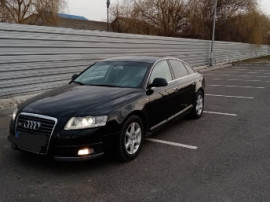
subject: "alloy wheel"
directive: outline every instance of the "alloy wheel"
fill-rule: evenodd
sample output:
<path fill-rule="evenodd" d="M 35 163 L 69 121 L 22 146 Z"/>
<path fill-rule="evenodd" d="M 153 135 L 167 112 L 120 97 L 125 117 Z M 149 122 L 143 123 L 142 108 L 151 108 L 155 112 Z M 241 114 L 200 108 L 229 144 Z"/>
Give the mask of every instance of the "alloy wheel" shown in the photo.
<path fill-rule="evenodd" d="M 127 128 L 125 132 L 125 148 L 128 154 L 132 155 L 136 153 L 138 150 L 140 146 L 142 138 L 142 130 L 140 126 L 137 122 L 132 122 Z"/>
<path fill-rule="evenodd" d="M 203 110 L 203 103 L 204 105 L 203 100 L 203 96 L 200 94 L 198 94 L 196 102 L 196 111 L 197 115 L 201 115 L 201 114 Z"/>

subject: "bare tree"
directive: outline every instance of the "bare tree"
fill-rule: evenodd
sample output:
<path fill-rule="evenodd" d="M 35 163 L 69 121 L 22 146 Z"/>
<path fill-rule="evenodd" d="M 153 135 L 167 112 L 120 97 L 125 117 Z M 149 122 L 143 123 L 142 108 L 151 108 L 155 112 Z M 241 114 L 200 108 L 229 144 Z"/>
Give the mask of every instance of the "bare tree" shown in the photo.
<path fill-rule="evenodd" d="M 131 23 L 125 23 L 127 29 L 133 30 L 133 25 L 139 22 L 144 25 L 141 29 L 155 30 L 156 35 L 171 36 L 175 36 L 179 35 L 181 31 L 187 24 L 187 15 L 188 1 L 182 0 L 133 0 L 129 3 L 129 7 L 125 6 L 118 6 L 118 10 L 114 12 L 117 16 L 115 17 L 120 17 L 124 18 Z M 130 24 L 130 27 L 127 25 Z"/>
<path fill-rule="evenodd" d="M 212 29 L 214 0 L 130 0 L 118 5 L 113 9 L 116 20 L 116 31 L 133 33 L 169 36 L 175 36 L 204 39 L 211 39 Z M 263 14 L 258 10 L 257 0 L 218 0 L 217 8 L 216 35 L 216 40 L 229 41 L 235 41 L 262 44 L 270 44 L 270 18 Z"/>
<path fill-rule="evenodd" d="M 211 39 L 211 35 L 213 16 L 213 12 L 214 0 L 190 0 L 189 9 L 189 24 L 185 31 L 185 35 L 190 37 L 194 37 L 205 39 Z M 217 39 L 220 39 L 224 37 L 223 33 L 225 33 L 224 31 L 231 23 L 231 19 L 238 15 L 246 13 L 254 9 L 257 5 L 255 0 L 218 0 L 217 9 Z"/>
<path fill-rule="evenodd" d="M 238 15 L 233 18 L 231 24 L 230 23 L 232 29 L 231 29 L 226 33 L 230 33 L 231 40 L 256 44 L 270 44 L 270 21 L 268 17 L 255 9 L 256 10 L 252 10 L 247 13 Z"/>
<path fill-rule="evenodd" d="M 156 27 L 139 18 L 138 17 L 134 11 L 134 4 L 129 5 L 131 4 L 129 3 L 131 2 L 125 1 L 120 4 L 114 5 L 111 10 L 111 12 L 114 17 L 114 19 L 112 23 L 112 27 L 113 31 L 123 33 L 133 33 L 140 34 L 153 35 L 157 35 L 158 32 Z"/>
<path fill-rule="evenodd" d="M 134 12 L 137 17 L 138 18 L 158 28 L 159 28 L 159 35 L 170 36 L 175 36 L 179 34 L 187 24 L 187 15 L 188 2 L 181 0 L 134 0 Z"/>
<path fill-rule="evenodd" d="M 24 24 L 36 24 L 36 23 L 40 24 L 45 23 L 43 24 L 55 25 L 57 22 L 58 14 L 57 14 L 60 9 L 65 5 L 65 1 L 63 0 L 0 0 L 0 7 L 1 11 L 0 14 L 1 20 L 2 22 L 6 22 Z"/>

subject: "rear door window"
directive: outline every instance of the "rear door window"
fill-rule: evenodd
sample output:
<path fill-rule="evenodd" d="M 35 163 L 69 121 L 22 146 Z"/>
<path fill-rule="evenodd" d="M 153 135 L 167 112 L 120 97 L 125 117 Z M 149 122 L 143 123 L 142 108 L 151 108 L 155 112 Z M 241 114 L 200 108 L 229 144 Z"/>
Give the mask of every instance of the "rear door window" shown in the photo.
<path fill-rule="evenodd" d="M 186 68 L 182 62 L 178 60 L 169 60 L 174 73 L 176 79 L 186 76 L 189 74 Z"/>
<path fill-rule="evenodd" d="M 192 74 L 196 72 L 192 69 L 192 67 L 191 66 L 184 62 L 184 64 L 189 73 Z"/>

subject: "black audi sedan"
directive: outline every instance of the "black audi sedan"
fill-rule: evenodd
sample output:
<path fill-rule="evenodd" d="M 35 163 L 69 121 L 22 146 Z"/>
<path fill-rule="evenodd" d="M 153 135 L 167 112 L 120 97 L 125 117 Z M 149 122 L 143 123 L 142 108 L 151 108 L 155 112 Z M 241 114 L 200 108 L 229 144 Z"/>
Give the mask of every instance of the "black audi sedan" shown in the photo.
<path fill-rule="evenodd" d="M 14 112 L 10 125 L 10 133 L 8 137 L 13 149 L 54 157 L 55 159 L 68 161 L 85 160 L 100 156 L 109 151 L 113 151 L 120 160 L 129 161 L 137 157 L 141 149 L 146 133 L 155 130 L 174 118 L 188 113 L 194 118 L 200 118 L 203 112 L 204 102 L 204 79 L 201 74 L 193 70 L 191 66 L 183 61 L 176 58 L 136 57 L 120 57 L 108 59 L 95 63 L 78 75 L 73 75 L 71 80 L 68 84 L 37 96 L 20 105 Z"/>

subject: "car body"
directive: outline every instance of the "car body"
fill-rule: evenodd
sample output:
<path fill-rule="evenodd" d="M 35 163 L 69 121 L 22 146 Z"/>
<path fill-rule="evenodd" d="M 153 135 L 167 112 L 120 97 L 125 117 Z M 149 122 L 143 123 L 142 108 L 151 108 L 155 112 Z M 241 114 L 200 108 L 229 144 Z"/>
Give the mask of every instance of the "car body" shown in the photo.
<path fill-rule="evenodd" d="M 10 134 L 8 138 L 13 148 L 42 155 L 49 155 L 60 160 L 85 160 L 100 156 L 105 152 L 115 150 L 121 160 L 128 161 L 134 159 L 139 153 L 146 132 L 154 130 L 181 114 L 190 113 L 197 119 L 203 114 L 205 81 L 202 75 L 192 69 L 190 65 L 176 58 L 169 57 L 163 58 L 139 57 L 126 57 L 112 58 L 95 63 L 80 74 L 74 76 L 69 84 L 44 93 L 27 101 L 19 106 L 10 123 Z"/>

